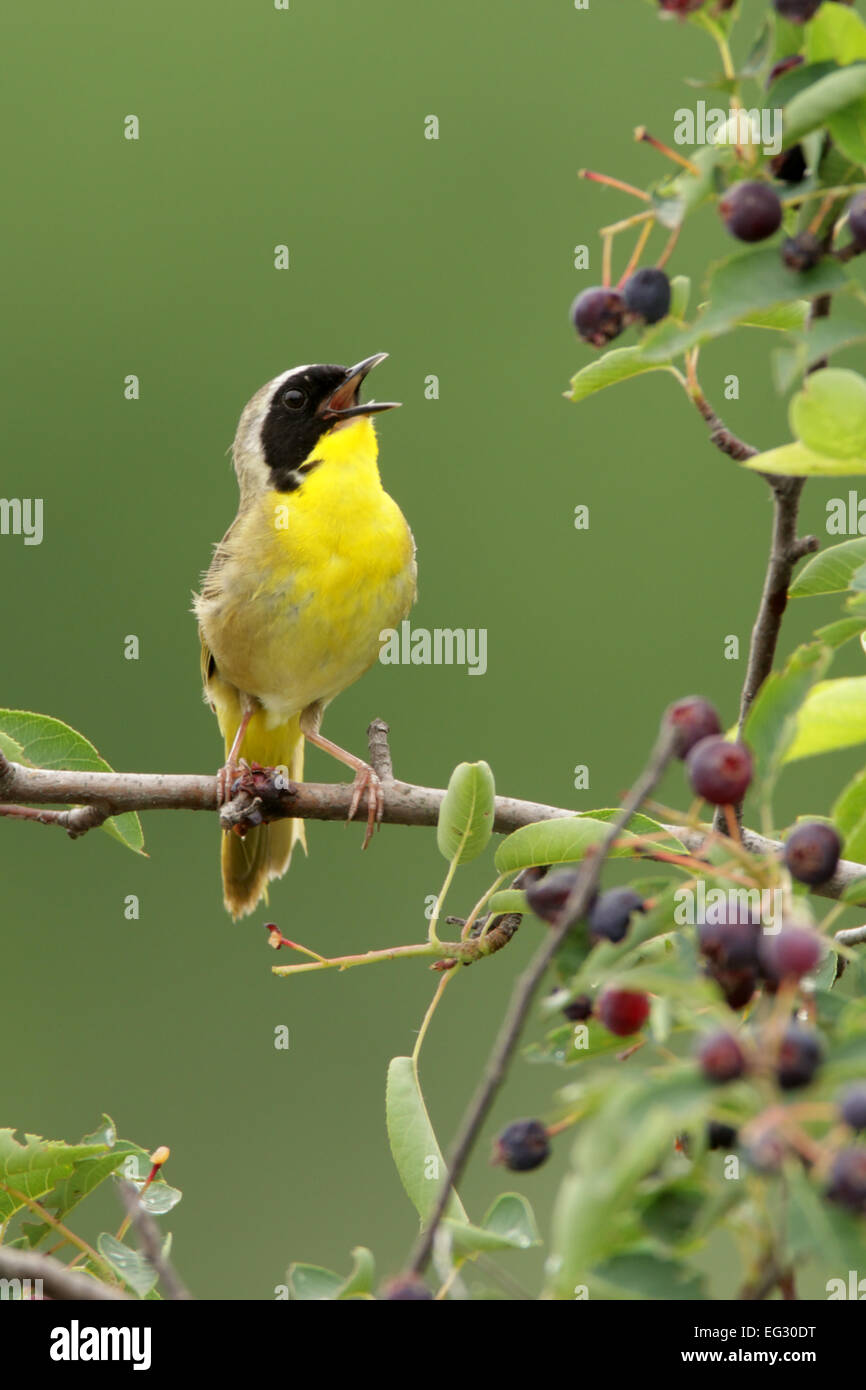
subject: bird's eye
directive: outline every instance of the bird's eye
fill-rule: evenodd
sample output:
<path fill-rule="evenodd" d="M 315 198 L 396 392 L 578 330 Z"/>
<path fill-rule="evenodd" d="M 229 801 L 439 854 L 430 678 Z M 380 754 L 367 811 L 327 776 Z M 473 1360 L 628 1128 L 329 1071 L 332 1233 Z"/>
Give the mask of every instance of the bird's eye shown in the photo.
<path fill-rule="evenodd" d="M 303 390 L 296 388 L 291 388 L 284 393 L 282 398 L 285 406 L 291 410 L 298 410 L 302 408 L 306 402 L 307 398 L 306 394 Z"/>

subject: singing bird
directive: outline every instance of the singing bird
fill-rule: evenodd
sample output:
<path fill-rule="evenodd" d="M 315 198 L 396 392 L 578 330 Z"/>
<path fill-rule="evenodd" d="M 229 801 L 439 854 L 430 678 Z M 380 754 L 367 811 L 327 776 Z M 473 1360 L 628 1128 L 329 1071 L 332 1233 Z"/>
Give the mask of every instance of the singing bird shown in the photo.
<path fill-rule="evenodd" d="M 380 352 L 352 366 L 309 365 L 292 368 L 264 385 L 244 407 L 232 449 L 240 493 L 238 514 L 216 549 L 193 605 L 199 626 L 204 697 L 216 714 L 227 756 L 219 781 L 225 796 L 240 762 L 285 767 L 292 782 L 302 781 L 305 741 L 329 753 L 356 772 L 349 820 L 367 795 L 366 845 L 383 808 L 381 782 L 368 763 L 323 737 L 319 729 L 325 707 L 378 659 L 381 630 L 396 627 L 410 611 L 416 595 L 415 540 L 399 508 L 381 484 L 373 416 L 399 403 L 360 402 L 360 390 L 368 373 L 388 356 Z M 266 893 L 267 883 L 287 870 L 295 843 L 306 845 L 303 820 L 287 819 L 249 829 L 244 837 L 223 832 L 221 861 L 225 907 L 235 919 L 251 912 Z"/>

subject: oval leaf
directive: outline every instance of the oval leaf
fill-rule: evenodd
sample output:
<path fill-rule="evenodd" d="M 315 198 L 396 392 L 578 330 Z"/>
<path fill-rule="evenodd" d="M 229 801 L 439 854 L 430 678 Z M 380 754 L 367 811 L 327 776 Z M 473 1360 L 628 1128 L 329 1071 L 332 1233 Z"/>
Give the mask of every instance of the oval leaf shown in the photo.
<path fill-rule="evenodd" d="M 857 538 L 829 548 L 812 558 L 800 572 L 789 590 L 790 597 L 813 596 L 846 591 L 850 588 L 853 575 L 866 561 L 866 538 Z"/>
<path fill-rule="evenodd" d="M 570 816 L 531 824 L 520 828 L 507 837 L 497 849 L 495 859 L 496 868 L 501 873 L 511 873 L 535 865 L 574 863 L 581 860 L 589 847 L 603 841 L 609 831 L 609 825 L 588 816 Z M 611 857 L 627 856 L 632 852 L 626 846 L 611 850 Z M 629 838 L 628 831 L 621 838 Z"/>
<path fill-rule="evenodd" d="M 857 63 L 820 78 L 810 86 L 796 95 L 783 111 L 784 146 L 788 147 L 804 135 L 822 125 L 836 112 L 856 101 L 866 93 L 866 63 Z"/>
<path fill-rule="evenodd" d="M 404 1188 L 423 1221 L 430 1216 L 446 1171 L 446 1165 L 436 1139 L 410 1057 L 395 1057 L 389 1064 L 386 1091 L 386 1119 L 391 1152 Z M 469 1221 L 466 1212 L 456 1193 L 452 1193 L 445 1214 L 455 1221 Z"/>
<path fill-rule="evenodd" d="M 462 864 L 472 861 L 486 848 L 492 833 L 494 817 L 495 787 L 492 771 L 486 762 L 481 761 L 474 763 L 462 763 L 453 771 L 439 814 L 437 832 L 437 843 L 440 851 L 447 860 Z"/>
<path fill-rule="evenodd" d="M 850 476 L 866 473 L 866 459 L 856 458 L 843 459 L 816 454 L 798 441 L 756 455 L 743 461 L 743 466 L 754 471 L 792 476 Z"/>
<path fill-rule="evenodd" d="M 852 746 L 866 741 L 866 676 L 836 679 L 819 683 L 809 693 L 798 715 L 795 737 L 784 758 L 785 763 L 821 753 Z"/>
<path fill-rule="evenodd" d="M 21 750 L 20 760 L 38 768 L 89 771 L 114 771 L 88 740 L 60 720 L 28 711 L 0 709 L 0 732 L 13 740 Z M 142 852 L 144 840 L 139 818 L 136 812 L 126 812 L 107 820 L 101 828 L 123 844 L 137 852 Z"/>

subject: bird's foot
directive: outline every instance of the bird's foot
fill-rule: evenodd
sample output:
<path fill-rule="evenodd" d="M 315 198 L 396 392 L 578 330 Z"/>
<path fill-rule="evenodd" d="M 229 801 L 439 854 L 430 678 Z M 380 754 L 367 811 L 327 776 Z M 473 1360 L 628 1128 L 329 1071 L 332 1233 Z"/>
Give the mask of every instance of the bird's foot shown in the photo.
<path fill-rule="evenodd" d="M 218 770 L 216 775 L 217 787 L 217 803 L 218 809 L 231 800 L 234 793 L 234 784 L 239 774 L 250 773 L 250 768 L 246 760 L 242 759 L 236 762 L 229 761 Z"/>
<path fill-rule="evenodd" d="M 353 819 L 365 794 L 367 798 L 367 821 L 365 837 L 361 849 L 366 849 L 378 824 L 382 821 L 384 810 L 384 793 L 381 780 L 372 767 L 364 763 L 357 771 L 353 784 L 353 794 L 347 819 L 349 822 Z"/>

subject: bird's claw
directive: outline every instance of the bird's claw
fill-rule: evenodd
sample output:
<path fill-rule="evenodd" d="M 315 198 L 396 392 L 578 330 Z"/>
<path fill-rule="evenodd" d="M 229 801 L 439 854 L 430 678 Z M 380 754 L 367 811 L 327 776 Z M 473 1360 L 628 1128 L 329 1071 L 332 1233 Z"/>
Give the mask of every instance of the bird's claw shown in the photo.
<path fill-rule="evenodd" d="M 381 780 L 372 767 L 365 765 L 356 774 L 353 785 L 353 793 L 347 818 L 350 822 L 358 811 L 363 795 L 367 794 L 367 821 L 365 837 L 361 849 L 366 849 L 378 824 L 382 822 L 384 810 L 384 793 Z"/>
<path fill-rule="evenodd" d="M 219 809 L 232 799 L 234 782 L 239 772 L 249 772 L 250 768 L 246 760 L 241 759 L 236 763 L 226 763 L 216 773 L 217 791 L 217 805 Z"/>

